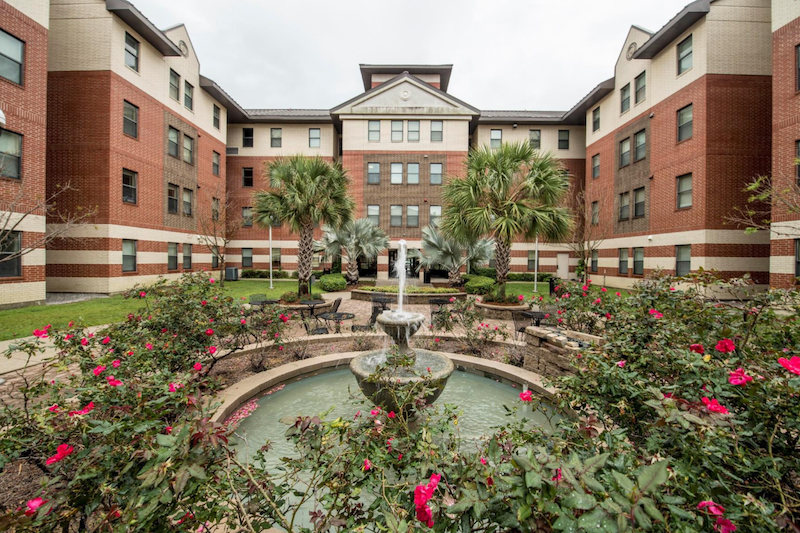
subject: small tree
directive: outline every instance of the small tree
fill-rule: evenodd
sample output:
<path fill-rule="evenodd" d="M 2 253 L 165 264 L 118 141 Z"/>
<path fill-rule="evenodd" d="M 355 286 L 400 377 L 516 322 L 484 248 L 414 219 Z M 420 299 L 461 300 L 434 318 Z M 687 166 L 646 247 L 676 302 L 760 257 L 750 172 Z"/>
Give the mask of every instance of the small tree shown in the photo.
<path fill-rule="evenodd" d="M 466 244 L 446 236 L 434 226 L 430 225 L 422 230 L 422 251 L 413 250 L 413 254 L 420 259 L 419 267 L 429 269 L 441 266 L 448 271 L 448 281 L 450 286 L 458 286 L 464 283 L 461 274 L 461 268 L 464 267 L 469 273 L 471 265 L 489 260 L 491 256 L 494 243 L 492 239 L 483 238 L 475 239 Z"/>
<path fill-rule="evenodd" d="M 749 196 L 745 206 L 735 208 L 731 214 L 727 216 L 726 220 L 729 224 L 744 227 L 746 233 L 751 234 L 760 230 L 766 231 L 779 238 L 786 239 L 800 238 L 800 227 L 792 225 L 776 225 L 773 220 L 775 213 L 780 213 L 783 217 L 791 219 L 800 219 L 800 184 L 795 177 L 782 177 L 778 180 L 768 176 L 760 176 L 753 179 L 744 190 Z M 776 181 L 786 184 L 778 187 Z"/>
<path fill-rule="evenodd" d="M 440 227 L 445 234 L 462 241 L 482 236 L 490 236 L 494 239 L 498 289 L 497 296 L 505 296 L 505 285 L 510 266 L 510 253 L 512 244 L 516 238 L 533 238 L 537 235 L 549 240 L 558 240 L 568 236 L 571 224 L 571 217 L 568 209 L 561 205 L 568 188 L 568 176 L 560 162 L 550 154 L 534 150 L 527 141 L 514 144 L 505 143 L 496 149 L 485 146 L 471 150 L 468 157 L 466 177 L 452 178 L 444 188 L 443 195 L 446 205 Z"/>
<path fill-rule="evenodd" d="M 241 220 L 235 218 L 234 202 L 231 198 L 229 192 L 222 190 L 218 185 L 212 198 L 212 202 L 210 210 L 198 209 L 198 218 L 201 232 L 198 236 L 199 241 L 210 249 L 212 254 L 216 256 L 218 261 L 220 283 L 224 286 L 227 251 L 228 245 L 234 237 L 237 230 L 242 224 Z"/>
<path fill-rule="evenodd" d="M 389 244 L 389 240 L 385 233 L 369 219 L 361 218 L 347 223 L 339 228 L 328 225 L 324 226 L 322 239 L 315 244 L 316 248 L 332 258 L 343 256 L 348 260 L 346 278 L 348 284 L 358 284 L 359 278 L 358 261 L 362 258 L 369 260 L 375 259 Z"/>
<path fill-rule="evenodd" d="M 65 193 L 79 191 L 68 183 L 57 186 L 55 192 L 43 198 L 31 200 L 24 189 L 20 188 L 14 199 L 7 203 L 0 204 L 0 250 L 5 250 L 11 252 L 0 255 L 0 263 L 17 260 L 23 256 L 38 249 L 46 248 L 49 243 L 58 240 L 74 239 L 70 235 L 77 227 L 85 225 L 97 211 L 97 207 L 87 208 L 79 206 L 70 211 L 63 211 L 58 208 L 57 199 Z M 46 231 L 31 240 L 23 241 L 18 238 L 18 233 L 26 220 L 33 216 L 45 216 L 48 222 Z"/>
<path fill-rule="evenodd" d="M 356 204 L 348 194 L 348 178 L 340 162 L 330 163 L 319 157 L 297 155 L 279 159 L 269 164 L 266 169 L 270 189 L 255 193 L 254 222 L 266 228 L 276 219 L 287 224 L 292 231 L 299 234 L 298 266 L 299 295 L 308 295 L 313 256 L 313 232 L 315 226 L 322 224 L 341 227 L 352 219 Z"/>
<path fill-rule="evenodd" d="M 590 264 L 593 253 L 598 250 L 608 234 L 608 226 L 599 222 L 599 214 L 603 211 L 608 195 L 604 188 L 599 188 L 597 200 L 587 201 L 587 195 L 585 190 L 581 190 L 573 195 L 574 228 L 571 239 L 568 244 L 571 251 L 575 254 L 583 268 L 582 278 L 585 283 L 588 275 L 586 266 Z M 598 219 L 594 219 L 591 205 L 593 201 L 597 201 L 598 211 Z"/>

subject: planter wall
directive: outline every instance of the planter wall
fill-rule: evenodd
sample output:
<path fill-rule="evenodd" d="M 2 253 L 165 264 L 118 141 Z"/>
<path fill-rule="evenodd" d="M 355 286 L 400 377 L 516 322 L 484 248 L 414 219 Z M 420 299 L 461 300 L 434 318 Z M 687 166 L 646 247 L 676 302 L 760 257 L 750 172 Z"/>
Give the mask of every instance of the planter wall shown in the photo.
<path fill-rule="evenodd" d="M 571 338 L 594 344 L 600 345 L 605 342 L 602 338 L 587 334 L 568 330 L 554 331 L 547 329 L 532 326 L 525 329 L 526 352 L 523 359 L 523 368 L 548 377 L 556 377 L 575 373 L 575 363 L 580 352 L 578 342 L 569 339 Z"/>
<path fill-rule="evenodd" d="M 405 304 L 429 304 L 430 299 L 451 299 L 449 298 L 463 299 L 467 297 L 466 293 L 457 292 L 451 293 L 425 294 L 405 294 L 404 301 Z M 372 291 L 354 290 L 351 293 L 351 299 L 361 301 L 371 301 L 373 296 L 392 298 L 397 301 L 397 293 L 376 292 Z"/>
<path fill-rule="evenodd" d="M 485 303 L 476 303 L 476 307 L 483 311 L 487 318 L 503 320 L 512 320 L 512 313 L 518 311 L 524 311 L 529 310 L 528 305 L 518 305 L 504 306 Z"/>

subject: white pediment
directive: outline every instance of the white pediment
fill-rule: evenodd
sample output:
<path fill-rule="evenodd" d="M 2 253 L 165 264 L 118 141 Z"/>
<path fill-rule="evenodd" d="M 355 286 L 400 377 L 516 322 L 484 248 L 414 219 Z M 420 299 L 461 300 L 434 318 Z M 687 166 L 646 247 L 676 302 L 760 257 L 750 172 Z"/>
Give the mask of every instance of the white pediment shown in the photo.
<path fill-rule="evenodd" d="M 367 115 L 371 114 L 436 115 L 476 115 L 476 111 L 444 93 L 438 92 L 426 84 L 406 77 L 392 82 L 388 82 L 354 100 L 344 104 L 334 111 L 338 114 L 348 114 Z"/>

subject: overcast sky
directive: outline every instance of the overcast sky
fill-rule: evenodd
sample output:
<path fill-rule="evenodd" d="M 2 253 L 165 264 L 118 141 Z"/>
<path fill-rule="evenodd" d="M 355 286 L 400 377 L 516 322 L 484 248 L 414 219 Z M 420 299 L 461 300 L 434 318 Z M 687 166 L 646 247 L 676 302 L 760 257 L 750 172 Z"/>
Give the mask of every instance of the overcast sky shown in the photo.
<path fill-rule="evenodd" d="M 452 63 L 454 67 L 448 92 L 480 109 L 568 110 L 598 83 L 612 76 L 614 66 L 630 26 L 635 24 L 656 32 L 690 0 L 404 0 L 389 2 L 378 0 L 132 0 L 159 29 L 185 22 L 201 63 L 201 72 L 221 85 L 244 108 L 331 108 L 363 92 L 358 63 Z"/>

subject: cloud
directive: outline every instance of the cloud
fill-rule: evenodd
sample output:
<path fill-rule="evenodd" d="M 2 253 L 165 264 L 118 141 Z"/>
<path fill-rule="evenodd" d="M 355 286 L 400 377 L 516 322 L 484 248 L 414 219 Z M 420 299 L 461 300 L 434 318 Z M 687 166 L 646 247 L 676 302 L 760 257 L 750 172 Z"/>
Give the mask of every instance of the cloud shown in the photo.
<path fill-rule="evenodd" d="M 567 110 L 601 81 L 612 76 L 614 65 L 632 23 L 656 31 L 684 7 L 686 0 L 639 1 L 631 0 L 411 0 L 396 3 L 379 0 L 308 0 L 300 1 L 252 0 L 170 0 L 134 0 L 137 7 L 160 29 L 181 22 L 186 24 L 199 57 L 203 73 L 216 81 L 245 108 L 331 108 L 363 91 L 358 63 L 454 63 L 449 93 L 481 109 L 520 109 Z"/>

